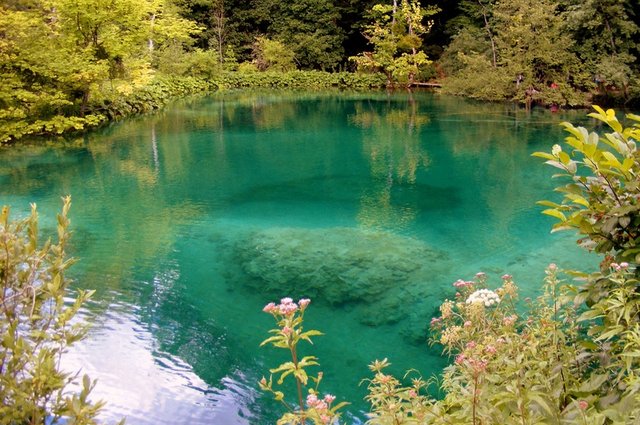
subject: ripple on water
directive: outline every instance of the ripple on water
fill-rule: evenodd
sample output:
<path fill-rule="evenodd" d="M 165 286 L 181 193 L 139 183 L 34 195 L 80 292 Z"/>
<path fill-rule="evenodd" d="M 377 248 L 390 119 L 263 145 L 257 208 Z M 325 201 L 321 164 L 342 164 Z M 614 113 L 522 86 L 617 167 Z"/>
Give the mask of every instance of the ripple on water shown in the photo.
<path fill-rule="evenodd" d="M 117 309 L 112 309 L 94 324 L 87 339 L 73 347 L 63 360 L 63 369 L 94 377 L 99 376 L 99 381 L 92 393 L 92 400 L 108 400 L 108 408 L 103 411 L 100 418 L 107 423 L 116 422 L 125 416 L 127 423 L 139 425 L 177 424 L 176 418 L 190 424 L 218 424 L 241 425 L 251 423 L 251 414 L 246 406 L 254 402 L 256 391 L 241 383 L 242 376 L 235 372 L 222 379 L 219 388 L 210 386 L 194 373 L 191 366 L 175 356 L 156 350 L 154 338 L 143 323 L 133 315 L 122 310 L 131 310 L 136 307 L 119 305 Z"/>

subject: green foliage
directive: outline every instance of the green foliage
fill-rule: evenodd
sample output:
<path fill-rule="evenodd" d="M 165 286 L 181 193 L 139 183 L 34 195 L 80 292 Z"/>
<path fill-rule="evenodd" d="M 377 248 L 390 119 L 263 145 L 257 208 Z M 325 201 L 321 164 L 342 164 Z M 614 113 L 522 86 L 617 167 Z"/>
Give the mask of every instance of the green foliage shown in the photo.
<path fill-rule="evenodd" d="M 535 103 L 577 106 L 587 104 L 586 92 L 593 86 L 573 50 L 574 41 L 565 29 L 566 12 L 562 11 L 557 0 L 543 0 L 534 3 L 524 0 L 498 0 L 490 2 L 476 2 L 483 7 L 469 7 L 468 12 L 475 20 L 475 24 L 462 28 L 443 56 L 450 75 L 444 88 L 445 92 L 491 100 L 512 100 L 528 104 Z"/>
<path fill-rule="evenodd" d="M 254 63 L 259 71 L 264 71 L 268 70 L 276 72 L 285 72 L 295 70 L 296 68 L 294 60 L 294 52 L 283 43 L 276 40 L 271 40 L 265 37 L 257 37 L 253 48 Z"/>
<path fill-rule="evenodd" d="M 318 398 L 319 393 L 318 388 L 322 378 L 322 372 L 318 373 L 315 377 L 308 374 L 307 369 L 312 366 L 319 366 L 316 357 L 312 356 L 299 357 L 298 346 L 301 341 L 306 341 L 312 345 L 312 338 L 323 334 L 319 331 L 313 330 L 303 331 L 304 313 L 311 300 L 302 298 L 296 305 L 291 298 L 283 298 L 279 305 L 272 303 L 267 304 L 263 310 L 274 317 L 277 327 L 269 331 L 272 335 L 261 343 L 261 346 L 268 345 L 288 351 L 292 359 L 277 367 L 270 370 L 271 374 L 268 381 L 264 376 L 260 382 L 260 388 L 264 391 L 271 393 L 276 401 L 280 401 L 288 410 L 278 421 L 278 425 L 306 424 L 307 419 L 317 425 L 327 424 L 336 422 L 340 416 L 338 411 L 348 403 L 343 402 L 332 405 L 336 397 L 327 393 L 323 398 Z M 280 374 L 275 385 L 282 385 L 286 377 L 291 377 L 295 380 L 297 392 L 297 406 L 290 405 L 286 400 L 283 391 L 274 389 L 273 374 Z M 315 385 L 309 385 L 311 381 Z"/>
<path fill-rule="evenodd" d="M 91 113 L 91 104 L 110 96 L 110 91 L 117 91 L 119 96 L 128 94 L 151 80 L 150 61 L 154 51 L 170 38 L 173 42 L 184 42 L 198 30 L 192 23 L 176 16 L 164 0 L 141 2 L 130 0 L 73 0 L 31 1 L 18 0 L 0 6 L 0 75 L 4 83 L 0 88 L 0 144 L 31 134 L 58 134 L 71 130 L 77 130 L 92 126 L 104 120 L 106 116 Z"/>
<path fill-rule="evenodd" d="M 556 189 L 564 195 L 560 204 L 543 200 L 540 204 L 549 207 L 544 213 L 559 219 L 552 229 L 557 230 L 570 228 L 576 229 L 586 237 L 579 242 L 585 247 L 599 253 L 612 255 L 617 261 L 626 261 L 640 263 L 640 205 L 638 205 L 640 167 L 636 141 L 640 139 L 640 116 L 631 114 L 626 115 L 633 124 L 629 127 L 624 127 L 618 120 L 613 110 L 604 110 L 595 106 L 596 112 L 589 115 L 607 125 L 612 132 L 600 135 L 569 123 L 562 123 L 569 135 L 564 141 L 570 150 L 566 153 L 560 145 L 555 145 L 550 153 L 538 152 L 533 155 L 545 159 L 546 163 L 562 171 L 554 177 L 568 179 L 569 183 Z"/>
<path fill-rule="evenodd" d="M 216 85 L 223 88 L 251 88 L 255 87 L 274 88 L 304 88 L 317 89 L 334 87 L 358 89 L 364 89 L 384 87 L 385 83 L 384 77 L 376 74 L 359 74 L 343 72 L 339 73 L 331 73 L 319 71 L 291 71 L 282 73 L 269 71 L 259 72 L 253 63 L 241 63 L 237 72 L 226 72 L 216 77 L 211 81 Z"/>
<path fill-rule="evenodd" d="M 0 217 L 0 329 L 1 333 L 0 358 L 0 424 L 57 424 L 61 423 L 94 424 L 96 415 L 103 403 L 92 404 L 86 399 L 95 384 L 85 375 L 82 380 L 82 389 L 77 393 L 70 392 L 68 386 L 77 381 L 77 376 L 63 372 L 60 366 L 60 359 L 67 348 L 85 336 L 86 326 L 74 318 L 81 306 L 91 295 L 93 291 L 78 291 L 76 297 L 69 299 L 68 281 L 65 277 L 66 270 L 75 262 L 68 258 L 65 251 L 69 236 L 69 220 L 67 215 L 70 207 L 70 198 L 66 197 L 62 211 L 58 216 L 57 235 L 57 244 L 48 240 L 42 245 L 39 238 L 38 217 L 34 204 L 30 216 L 18 221 L 11 221 L 8 207 L 3 207 Z"/>
<path fill-rule="evenodd" d="M 426 27 L 423 23 L 424 18 L 437 12 L 436 8 L 422 9 L 417 1 L 402 0 L 398 6 L 394 6 L 378 4 L 371 9 L 371 17 L 373 22 L 365 29 L 364 35 L 373 47 L 373 52 L 364 52 L 360 55 L 349 58 L 357 65 L 359 70 L 367 72 L 380 72 L 385 75 L 389 86 L 398 83 L 406 85 L 411 85 L 421 70 L 431 63 L 424 52 L 419 50 L 422 44 L 421 36 L 429 31 L 430 22 Z"/>

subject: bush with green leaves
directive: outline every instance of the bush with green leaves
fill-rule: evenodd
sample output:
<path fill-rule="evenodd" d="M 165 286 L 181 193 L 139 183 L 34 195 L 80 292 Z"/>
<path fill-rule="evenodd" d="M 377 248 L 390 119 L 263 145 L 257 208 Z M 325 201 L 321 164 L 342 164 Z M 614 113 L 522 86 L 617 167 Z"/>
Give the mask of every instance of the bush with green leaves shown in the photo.
<path fill-rule="evenodd" d="M 609 254 L 618 261 L 640 263 L 640 153 L 636 145 L 640 138 L 640 116 L 632 114 L 626 116 L 633 124 L 625 128 L 611 109 L 606 111 L 595 105 L 595 112 L 588 115 L 606 124 L 610 131 L 601 136 L 582 127 L 576 127 L 569 123 L 562 124 L 569 134 L 566 139 L 567 152 L 557 143 L 550 153 L 538 152 L 533 155 L 545 159 L 546 163 L 562 171 L 554 176 L 569 182 L 555 190 L 563 194 L 562 203 L 541 200 L 540 204 L 549 207 L 544 213 L 557 218 L 558 222 L 553 226 L 553 230 L 576 229 L 585 236 L 580 242 L 584 247 L 602 254 Z"/>
<path fill-rule="evenodd" d="M 74 260 L 67 257 L 66 249 L 70 234 L 68 214 L 71 198 L 65 197 L 62 211 L 57 220 L 57 243 L 50 240 L 41 243 L 36 206 L 32 205 L 30 217 L 15 221 L 10 220 L 9 208 L 5 206 L 0 214 L 0 419 L 1 425 L 93 424 L 102 403 L 91 403 L 87 398 L 96 383 L 85 376 L 78 382 L 78 376 L 63 371 L 60 364 L 62 356 L 70 346 L 84 337 L 86 333 L 86 325 L 74 318 L 83 304 L 91 295 L 92 291 L 79 291 L 72 297 L 65 273 Z M 81 383 L 81 388 L 78 392 L 70 390 L 70 385 Z"/>

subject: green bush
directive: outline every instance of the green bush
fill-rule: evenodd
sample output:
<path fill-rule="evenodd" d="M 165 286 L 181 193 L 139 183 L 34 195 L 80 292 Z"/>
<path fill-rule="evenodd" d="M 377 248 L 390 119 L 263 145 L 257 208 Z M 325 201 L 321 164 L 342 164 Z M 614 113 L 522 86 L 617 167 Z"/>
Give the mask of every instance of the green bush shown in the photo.
<path fill-rule="evenodd" d="M 76 382 L 77 376 L 63 371 L 60 365 L 61 355 L 73 344 L 86 335 L 86 325 L 74 318 L 82 305 L 93 293 L 79 290 L 75 296 L 70 298 L 69 282 L 65 277 L 66 270 L 75 262 L 68 258 L 65 251 L 69 236 L 69 220 L 67 216 L 70 206 L 70 198 L 66 197 L 58 220 L 56 244 L 48 240 L 42 244 L 39 237 L 38 216 L 33 204 L 30 217 L 17 221 L 10 221 L 9 208 L 5 206 L 0 214 L 0 330 L 0 424 L 6 425 L 29 424 L 93 424 L 102 403 L 91 403 L 86 399 L 95 384 L 85 375 L 82 380 L 82 389 L 76 393 L 70 391 L 69 385 Z"/>

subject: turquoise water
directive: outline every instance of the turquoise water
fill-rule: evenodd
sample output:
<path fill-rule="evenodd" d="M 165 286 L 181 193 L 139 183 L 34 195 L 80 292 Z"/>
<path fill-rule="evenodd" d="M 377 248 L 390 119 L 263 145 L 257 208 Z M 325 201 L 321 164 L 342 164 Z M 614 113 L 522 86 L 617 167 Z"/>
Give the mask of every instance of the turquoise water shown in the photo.
<path fill-rule="evenodd" d="M 553 197 L 552 170 L 530 155 L 537 150 L 547 150 L 564 138 L 558 122 L 585 122 L 583 112 L 552 114 L 545 110 L 523 111 L 511 105 L 488 105 L 425 93 L 386 94 L 235 92 L 179 102 L 156 114 L 127 120 L 65 143 L 35 143 L 0 149 L 0 203 L 13 205 L 14 215 L 26 215 L 29 202 L 37 202 L 44 227 L 52 230 L 61 195 L 72 194 L 73 255 L 80 260 L 71 273 L 78 287 L 97 289 L 96 296 L 83 315 L 94 324 L 88 339 L 70 352 L 65 367 L 86 372 L 100 381 L 94 395 L 109 402 L 103 416 L 109 420 L 127 415 L 129 424 L 273 424 L 280 408 L 257 390 L 258 379 L 286 358 L 269 348 L 258 348 L 273 323 L 260 309 L 268 302 L 287 296 L 312 298 L 306 325 L 326 333 L 302 353 L 318 355 L 325 378 L 322 389 L 352 403 L 347 409 L 350 423 L 362 420 L 367 407 L 363 401 L 369 361 L 388 356 L 397 374 L 413 367 L 428 377 L 446 364 L 437 347 L 427 346 L 427 324 L 442 300 L 455 294 L 450 283 L 484 270 L 497 286 L 503 273 L 512 273 L 526 296 L 536 296 L 546 263 L 553 261 L 566 268 L 589 268 L 596 262 L 576 247 L 574 233 L 549 234 L 552 219 L 541 215 L 535 201 Z"/>

